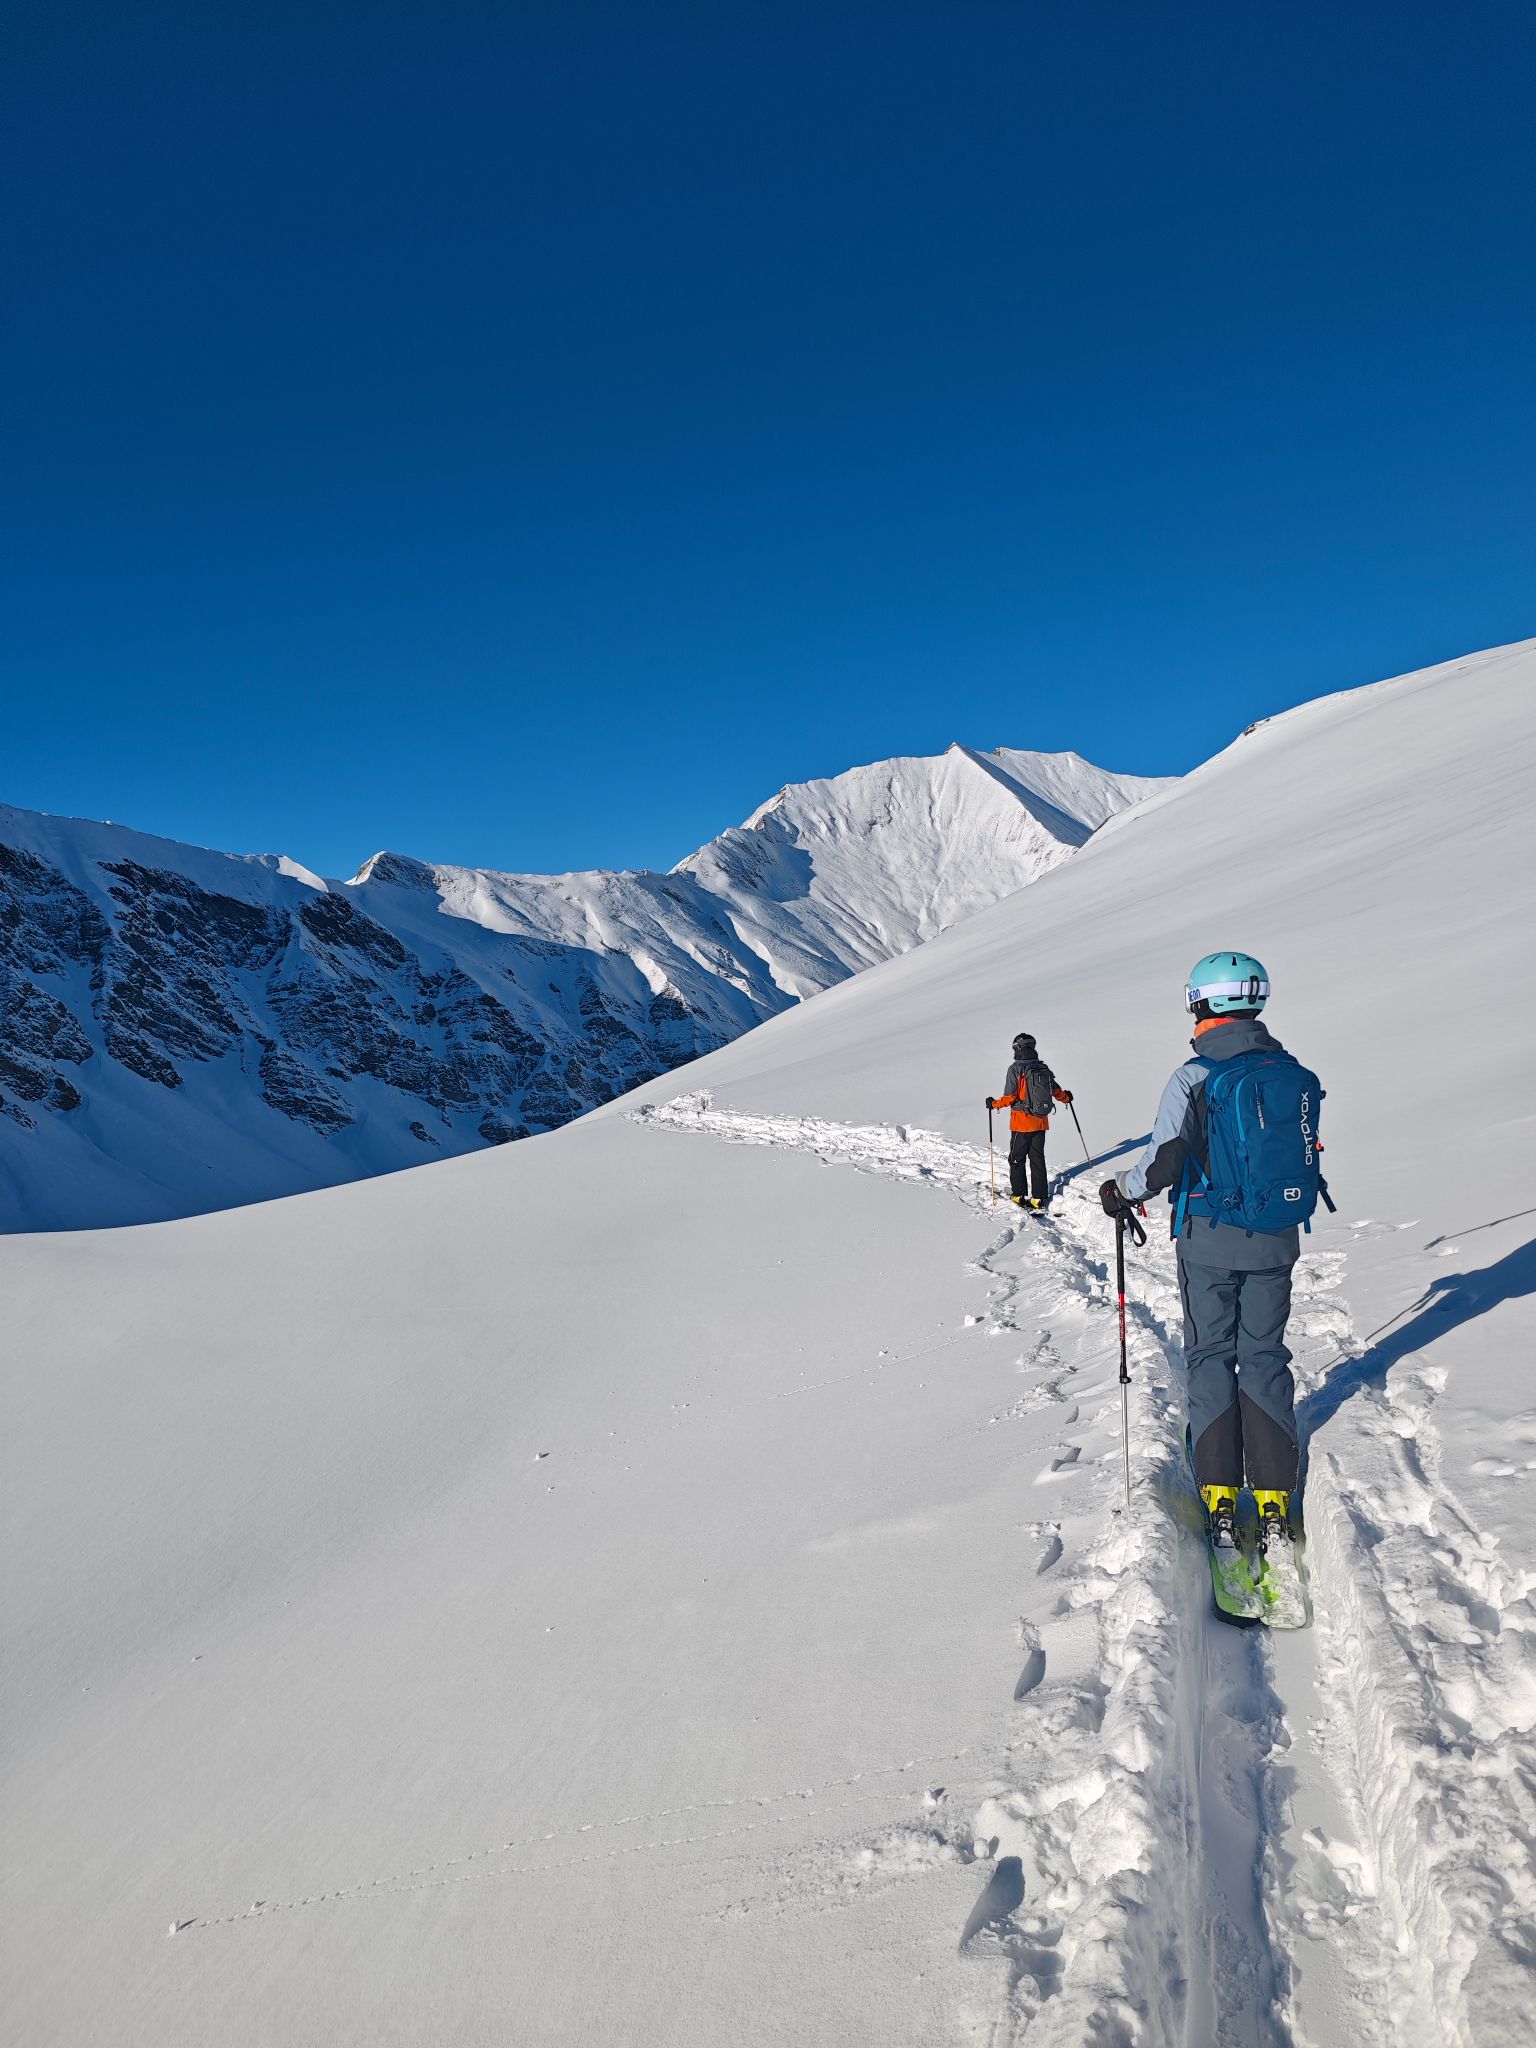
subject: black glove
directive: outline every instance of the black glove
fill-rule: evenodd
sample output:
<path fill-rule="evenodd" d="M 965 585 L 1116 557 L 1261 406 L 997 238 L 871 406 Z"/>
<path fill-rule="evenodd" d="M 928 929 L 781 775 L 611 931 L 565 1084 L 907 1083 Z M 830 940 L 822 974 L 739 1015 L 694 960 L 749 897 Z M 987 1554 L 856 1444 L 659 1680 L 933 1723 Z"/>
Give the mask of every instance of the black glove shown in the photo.
<path fill-rule="evenodd" d="M 1074 1097 L 1072 1091 L 1065 1089 L 1062 1093 L 1062 1098 L 1065 1103 L 1069 1105 L 1073 1103 Z"/>
<path fill-rule="evenodd" d="M 990 1113 L 996 1109 L 996 1103 L 994 1098 L 990 1096 L 985 1099 L 985 1106 Z"/>
<path fill-rule="evenodd" d="M 1106 1213 L 1119 1224 L 1123 1223 L 1137 1245 L 1146 1244 L 1146 1230 L 1139 1217 L 1145 1214 L 1144 1205 L 1133 1203 L 1123 1195 L 1116 1180 L 1112 1179 L 1102 1184 L 1099 1191 L 1102 1205 Z"/>

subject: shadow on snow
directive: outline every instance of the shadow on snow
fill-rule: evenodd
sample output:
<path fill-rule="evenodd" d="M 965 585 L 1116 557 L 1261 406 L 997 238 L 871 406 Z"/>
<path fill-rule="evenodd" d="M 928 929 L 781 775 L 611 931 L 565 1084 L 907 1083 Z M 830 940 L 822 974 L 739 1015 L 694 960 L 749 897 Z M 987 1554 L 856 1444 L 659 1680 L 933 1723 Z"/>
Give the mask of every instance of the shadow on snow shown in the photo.
<path fill-rule="evenodd" d="M 1369 1340 L 1361 1355 L 1335 1363 L 1319 1387 L 1297 1404 L 1297 1413 L 1304 1441 L 1327 1425 L 1349 1399 L 1363 1390 L 1382 1387 L 1393 1365 L 1504 1302 L 1536 1293 L 1536 1239 L 1531 1239 L 1486 1267 L 1471 1272 L 1444 1274 L 1404 1312 L 1410 1319 L 1378 1342 Z"/>
<path fill-rule="evenodd" d="M 1059 1186 L 1064 1186 L 1082 1175 L 1096 1170 L 1120 1158 L 1126 1153 L 1143 1151 L 1150 1141 L 1150 1131 L 1137 1136 L 1130 1137 L 1084 1161 L 1058 1170 L 1057 1181 Z M 1058 1136 L 1063 1135 L 1058 1128 L 1054 1134 Z"/>

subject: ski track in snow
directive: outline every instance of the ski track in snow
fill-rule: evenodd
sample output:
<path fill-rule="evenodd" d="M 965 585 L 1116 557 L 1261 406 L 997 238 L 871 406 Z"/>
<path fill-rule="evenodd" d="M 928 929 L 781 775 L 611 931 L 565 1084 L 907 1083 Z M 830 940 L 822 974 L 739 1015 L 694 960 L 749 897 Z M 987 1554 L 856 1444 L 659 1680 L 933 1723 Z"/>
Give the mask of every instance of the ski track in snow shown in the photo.
<path fill-rule="evenodd" d="M 1033 1523 L 1038 1572 L 1061 1590 L 1044 1624 L 1019 1622 L 1021 1666 L 1006 1754 L 971 1824 L 934 1817 L 788 1854 L 769 1907 L 826 1909 L 955 1862 L 991 1856 L 997 1872 L 961 1942 L 1002 1967 L 957 2018 L 962 2038 L 988 2044 L 1168 2043 L 1301 2047 L 1345 2005 L 1362 2048 L 1410 2039 L 1476 2048 L 1502 2014 L 1525 2009 L 1536 1944 L 1536 1686 L 1528 1653 L 1536 1574 L 1510 1571 L 1441 1479 L 1433 1407 L 1446 1373 L 1410 1353 L 1381 1386 L 1357 1388 L 1348 1401 L 1349 1449 L 1325 1428 L 1310 1444 L 1306 1500 L 1316 1622 L 1300 1637 L 1230 1629 L 1216 1621 L 1183 1444 L 1181 1319 L 1171 1245 L 1126 1248 L 1132 1320 L 1132 1515 L 1119 1511 L 1122 1483 L 1108 1228 L 1094 1199 L 1068 1180 L 1048 1224 L 998 1211 L 999 1231 L 973 1264 L 993 1283 L 988 1333 L 1028 1332 L 1019 1399 L 982 1429 L 1053 1409 L 1063 1439 L 1034 1485 L 1075 1488 L 1074 1514 L 1098 1528 L 1068 1556 L 1062 1516 Z M 928 1131 L 726 1111 L 699 1093 L 632 1113 L 650 1127 L 810 1152 L 823 1161 L 935 1187 L 992 1216 L 987 1153 Z M 1304 1246 L 1290 1331 L 1300 1404 L 1364 1351 L 1339 1294 L 1346 1254 Z M 1288 1753 L 1308 1744 L 1339 1830 L 1296 1824 Z M 1354 1237 L 1405 1226 L 1360 1222 Z"/>

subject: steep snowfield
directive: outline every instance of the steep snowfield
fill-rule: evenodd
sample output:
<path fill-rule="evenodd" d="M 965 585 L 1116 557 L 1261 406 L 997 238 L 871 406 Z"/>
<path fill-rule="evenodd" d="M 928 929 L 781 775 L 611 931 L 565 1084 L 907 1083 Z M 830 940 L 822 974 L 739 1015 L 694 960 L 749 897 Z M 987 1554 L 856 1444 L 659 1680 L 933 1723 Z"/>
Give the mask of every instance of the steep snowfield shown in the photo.
<path fill-rule="evenodd" d="M 1075 755 L 979 755 L 955 746 L 941 757 L 897 759 L 784 791 L 747 823 L 667 873 L 512 876 L 376 854 L 350 883 L 326 882 L 286 856 L 227 857 L 118 828 L 0 808 L 0 1230 L 152 1221 L 335 1183 L 545 1131 L 738 1036 L 767 1016 L 996 902 L 1066 859 L 1104 819 L 1167 784 L 1103 772 Z"/>
<path fill-rule="evenodd" d="M 547 1138 L 369 1183 L 148 1229 L 6 1240 L 5 1719 L 11 1742 L 4 1998 L 16 2038 L 39 2043 L 975 2043 L 1494 2044 L 1528 2039 L 1536 1929 L 1532 1299 L 1536 1266 L 1529 1033 L 1536 643 L 1311 705 L 1261 728 L 1030 889 L 663 1081 Z M 1132 1259 L 1132 1512 L 1123 1514 L 1109 1233 L 1069 1125 L 1050 1140 L 1065 1192 L 1048 1225 L 990 1207 L 982 1104 L 1024 1024 L 1071 1087 L 1099 1153 L 1128 1156 L 1185 1041 L 1181 980 L 1198 953 L 1228 943 L 1256 950 L 1274 975 L 1273 1027 L 1324 1074 L 1328 1165 L 1341 1210 L 1306 1242 L 1293 1329 L 1310 1441 L 1311 1632 L 1244 1636 L 1213 1623 L 1180 1451 L 1178 1321 L 1166 1240 Z"/>

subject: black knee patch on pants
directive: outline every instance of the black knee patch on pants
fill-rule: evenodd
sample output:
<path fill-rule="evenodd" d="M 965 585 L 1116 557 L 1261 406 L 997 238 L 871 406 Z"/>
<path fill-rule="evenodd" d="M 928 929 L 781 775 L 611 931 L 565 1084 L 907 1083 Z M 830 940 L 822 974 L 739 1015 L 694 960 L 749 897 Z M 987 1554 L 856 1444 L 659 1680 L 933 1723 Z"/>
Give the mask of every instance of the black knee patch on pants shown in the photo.
<path fill-rule="evenodd" d="M 1294 1491 L 1297 1481 L 1298 1451 L 1296 1442 L 1266 1410 L 1242 1393 L 1240 1384 L 1238 1405 L 1241 1412 L 1241 1442 L 1247 1482 L 1251 1487 Z"/>
<path fill-rule="evenodd" d="M 1204 1428 L 1194 1444 L 1194 1460 L 1197 1485 L 1220 1484 L 1240 1484 L 1243 1471 L 1244 1445 L 1238 1402 L 1234 1402 Z"/>

